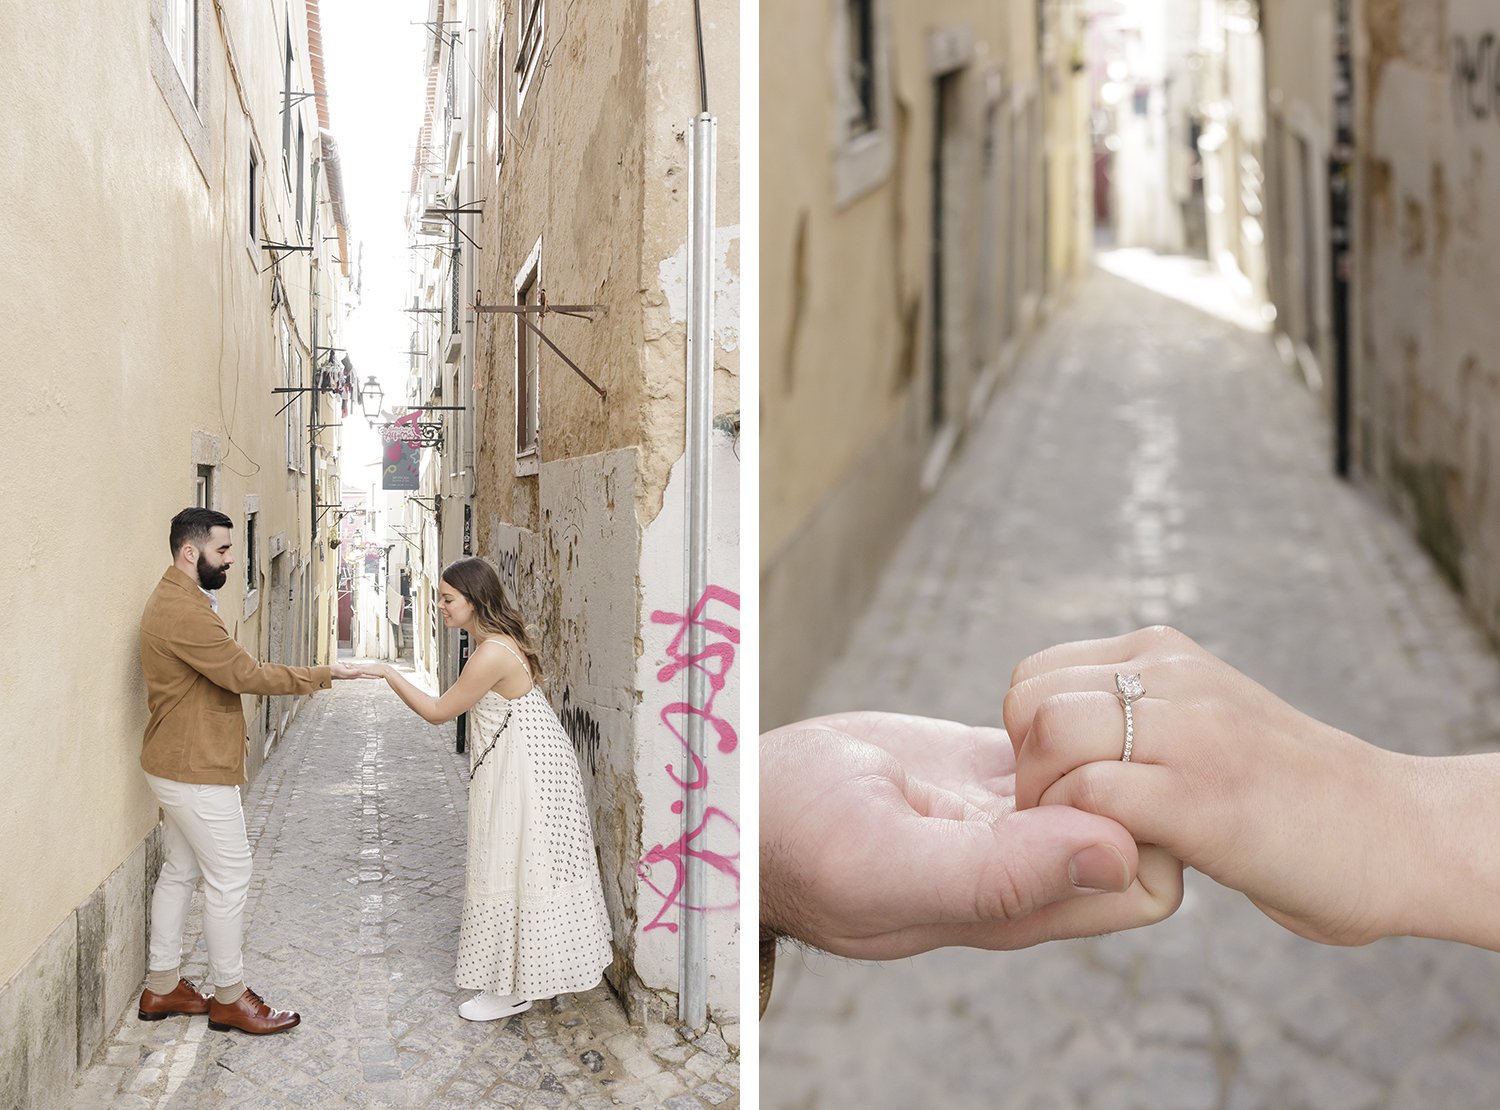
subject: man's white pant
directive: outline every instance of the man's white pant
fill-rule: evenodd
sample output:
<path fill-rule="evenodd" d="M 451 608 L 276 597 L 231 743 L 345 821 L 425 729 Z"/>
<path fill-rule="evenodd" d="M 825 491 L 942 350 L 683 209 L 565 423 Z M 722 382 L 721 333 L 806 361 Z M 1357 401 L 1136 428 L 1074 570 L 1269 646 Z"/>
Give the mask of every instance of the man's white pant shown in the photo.
<path fill-rule="evenodd" d="M 164 811 L 164 863 L 153 894 L 148 968 L 165 972 L 181 966 L 184 923 L 200 876 L 205 886 L 203 932 L 208 954 L 208 979 L 212 987 L 233 986 L 243 981 L 242 947 L 243 915 L 253 867 L 238 786 L 189 784 L 145 774 L 146 779 Z"/>

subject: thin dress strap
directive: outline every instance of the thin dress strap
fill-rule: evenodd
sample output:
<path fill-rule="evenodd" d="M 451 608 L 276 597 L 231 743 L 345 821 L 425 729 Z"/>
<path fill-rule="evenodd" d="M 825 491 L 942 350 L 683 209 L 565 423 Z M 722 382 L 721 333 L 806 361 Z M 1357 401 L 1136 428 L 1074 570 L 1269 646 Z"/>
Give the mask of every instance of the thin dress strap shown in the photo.
<path fill-rule="evenodd" d="M 531 666 L 528 661 L 507 642 L 497 638 L 493 638 L 483 641 L 485 643 L 495 643 L 511 653 L 525 668 L 529 678 L 532 678 Z"/>

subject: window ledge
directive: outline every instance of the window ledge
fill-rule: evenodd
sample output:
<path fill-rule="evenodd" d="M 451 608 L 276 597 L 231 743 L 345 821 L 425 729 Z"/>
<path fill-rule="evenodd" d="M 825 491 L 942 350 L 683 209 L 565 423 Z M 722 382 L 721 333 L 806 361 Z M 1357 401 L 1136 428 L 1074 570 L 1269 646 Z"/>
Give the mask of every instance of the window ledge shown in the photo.
<path fill-rule="evenodd" d="M 889 128 L 877 128 L 846 140 L 837 147 L 834 159 L 835 199 L 836 207 L 843 208 L 891 179 L 894 162 L 894 145 Z"/>

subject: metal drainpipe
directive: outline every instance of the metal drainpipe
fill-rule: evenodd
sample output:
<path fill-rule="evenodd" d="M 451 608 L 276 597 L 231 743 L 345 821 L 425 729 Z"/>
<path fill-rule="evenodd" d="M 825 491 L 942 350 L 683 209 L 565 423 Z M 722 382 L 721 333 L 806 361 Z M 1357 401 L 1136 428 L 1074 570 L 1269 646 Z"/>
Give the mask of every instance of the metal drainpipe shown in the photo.
<path fill-rule="evenodd" d="M 687 609 L 694 607 L 707 589 L 710 530 L 710 455 L 713 407 L 713 278 L 715 235 L 715 166 L 716 120 L 706 112 L 696 117 L 692 130 L 689 199 L 689 297 L 687 309 L 687 423 L 686 432 L 688 519 L 687 552 Z M 703 859 L 688 853 L 686 860 L 685 891 L 680 950 L 682 991 L 679 996 L 679 1020 L 692 1029 L 706 1027 L 707 956 L 705 914 L 696 908 L 707 905 Z M 683 794 L 683 835 L 688 835 L 704 821 L 705 790 L 691 779 Z M 687 667 L 689 705 L 700 708 L 707 702 L 706 673 L 697 665 Z M 693 712 L 687 719 L 687 745 L 700 766 L 704 751 L 703 716 Z M 704 628 L 696 621 L 688 626 L 688 658 L 697 659 L 704 650 Z"/>

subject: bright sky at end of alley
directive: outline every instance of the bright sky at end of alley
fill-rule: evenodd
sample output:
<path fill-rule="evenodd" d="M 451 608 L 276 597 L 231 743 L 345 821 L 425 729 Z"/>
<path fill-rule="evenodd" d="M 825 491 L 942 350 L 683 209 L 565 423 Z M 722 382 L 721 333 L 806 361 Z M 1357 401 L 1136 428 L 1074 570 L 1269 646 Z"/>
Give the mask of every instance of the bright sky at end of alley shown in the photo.
<path fill-rule="evenodd" d="M 425 52 L 432 32 L 423 24 L 427 14 L 426 0 L 322 0 L 320 8 L 332 130 L 338 146 L 350 224 L 350 250 L 360 265 L 361 295 L 344 328 L 343 338 L 361 382 L 374 373 L 389 402 L 405 396 L 410 320 L 401 310 L 407 299 L 412 261 L 404 222 L 414 153 L 425 104 Z M 347 480 L 363 486 L 370 482 L 368 466 L 378 462 L 378 441 L 357 411 L 344 424 L 344 473 Z"/>

